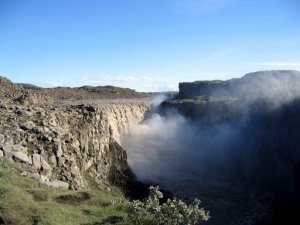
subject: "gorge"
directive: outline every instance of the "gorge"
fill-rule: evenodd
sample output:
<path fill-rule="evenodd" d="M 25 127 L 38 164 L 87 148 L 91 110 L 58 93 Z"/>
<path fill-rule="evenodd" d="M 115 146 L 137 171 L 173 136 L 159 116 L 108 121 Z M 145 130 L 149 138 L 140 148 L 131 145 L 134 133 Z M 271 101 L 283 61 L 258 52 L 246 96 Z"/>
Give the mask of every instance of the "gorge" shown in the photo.
<path fill-rule="evenodd" d="M 32 177 L 41 183 L 52 187 L 76 190 L 90 189 L 88 179 L 92 178 L 100 189 L 111 190 L 120 190 L 124 193 L 132 194 L 132 183 L 137 180 L 145 183 L 158 184 L 173 195 L 190 202 L 195 198 L 201 199 L 203 207 L 211 212 L 211 219 L 203 224 L 214 225 L 230 224 L 237 225 L 298 224 L 296 211 L 299 206 L 300 174 L 299 170 L 300 160 L 299 144 L 300 128 L 300 73 L 296 71 L 264 71 L 245 75 L 241 78 L 224 81 L 200 81 L 189 83 L 180 83 L 178 96 L 163 98 L 158 101 L 150 94 L 110 86 L 102 87 L 60 88 L 46 89 L 24 84 L 15 84 L 0 76 L 0 157 L 12 162 L 23 176 Z"/>
<path fill-rule="evenodd" d="M 297 224 L 299 220 L 296 212 L 299 206 L 299 168 L 300 156 L 299 147 L 300 73 L 296 71 L 267 71 L 248 74 L 239 79 L 234 79 L 226 81 L 203 81 L 179 84 L 179 94 L 177 98 L 167 99 L 160 104 L 159 109 L 144 121 L 132 128 L 130 132 L 126 134 L 121 142 L 127 151 L 130 166 L 139 178 L 145 181 L 158 183 L 176 195 L 188 201 L 194 198 L 201 198 L 204 207 L 210 211 L 212 217 L 206 224 Z"/>

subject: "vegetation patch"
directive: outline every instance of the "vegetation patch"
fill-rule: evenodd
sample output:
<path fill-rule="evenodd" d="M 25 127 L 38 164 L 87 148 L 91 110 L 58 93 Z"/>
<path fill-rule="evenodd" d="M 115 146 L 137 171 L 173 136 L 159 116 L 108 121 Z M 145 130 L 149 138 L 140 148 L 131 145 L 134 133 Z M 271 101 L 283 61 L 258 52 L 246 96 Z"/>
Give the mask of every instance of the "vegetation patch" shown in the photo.
<path fill-rule="evenodd" d="M 92 177 L 86 170 L 84 173 L 83 171 L 83 176 L 84 178 L 87 182 L 89 187 L 93 190 L 100 190 L 99 186 L 95 180 L 94 177 Z"/>
<path fill-rule="evenodd" d="M 166 203 L 160 204 L 162 193 L 156 188 L 151 188 L 149 197 L 143 201 L 128 201 L 120 193 L 100 190 L 94 190 L 82 192 L 69 190 L 55 190 L 40 184 L 34 179 L 27 177 L 22 177 L 18 171 L 12 168 L 5 168 L 0 165 L 0 224 L 7 225 L 105 225 L 113 224 L 120 225 L 131 225 L 135 224 L 142 225 L 150 224 L 157 225 L 185 225 L 189 224 L 194 225 L 209 218 L 208 212 L 199 207 L 198 200 L 191 205 L 187 205 L 182 201 L 175 199 L 168 199 Z"/>
<path fill-rule="evenodd" d="M 0 224 L 9 225 L 62 225 L 107 224 L 128 225 L 132 224 L 129 220 L 127 214 L 126 207 L 120 203 L 120 199 L 124 199 L 121 194 L 100 190 L 93 190 L 85 192 L 81 192 L 69 190 L 56 190 L 40 184 L 34 179 L 27 177 L 22 177 L 19 172 L 11 168 L 5 168 L 0 165 Z M 112 218 L 120 218 L 117 222 Z"/>
<path fill-rule="evenodd" d="M 3 187 L 0 187 L 0 199 L 4 196 L 7 191 L 7 189 Z"/>
<path fill-rule="evenodd" d="M 34 201 L 47 201 L 49 197 L 48 195 L 49 194 L 42 190 L 27 190 L 28 193 L 32 195 Z"/>
<path fill-rule="evenodd" d="M 165 203 L 161 204 L 160 200 L 164 197 L 161 191 L 160 193 L 159 187 L 150 187 L 149 191 L 150 191 L 148 198 L 142 201 L 136 200 L 137 201 L 128 202 L 128 209 L 129 217 L 134 225 L 142 225 L 140 224 L 149 225 L 195 225 L 201 222 L 206 221 L 210 218 L 209 212 L 200 207 L 200 200 L 196 199 L 194 201 L 191 205 L 188 205 L 184 202 L 180 200 L 175 198 L 171 199 L 167 199 Z"/>
<path fill-rule="evenodd" d="M 83 202 L 88 200 L 92 198 L 91 197 L 89 193 L 85 192 L 79 192 L 79 193 L 64 195 L 62 195 L 56 198 L 56 200 L 58 203 L 65 204 L 77 205 Z"/>
<path fill-rule="evenodd" d="M 233 97 L 227 96 L 209 96 L 208 98 L 208 102 L 222 102 L 229 103 L 229 104 L 234 102 L 238 100 L 238 99 Z"/>

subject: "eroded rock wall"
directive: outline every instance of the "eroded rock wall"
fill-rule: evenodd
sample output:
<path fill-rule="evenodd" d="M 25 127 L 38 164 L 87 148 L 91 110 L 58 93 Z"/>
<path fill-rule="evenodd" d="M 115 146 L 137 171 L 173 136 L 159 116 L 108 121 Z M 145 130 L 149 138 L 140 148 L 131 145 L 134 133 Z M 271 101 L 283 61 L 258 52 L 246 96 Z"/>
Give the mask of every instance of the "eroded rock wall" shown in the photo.
<path fill-rule="evenodd" d="M 262 99 L 270 100 L 279 99 L 281 102 L 289 100 L 294 96 L 298 94 L 300 83 L 300 74 L 298 71 L 286 70 L 278 70 L 274 71 L 264 71 L 251 73 L 247 74 L 240 78 L 237 78 L 224 81 L 217 80 L 188 82 L 179 83 L 179 98 L 181 99 L 198 98 L 202 96 L 225 97 L 225 96 L 230 97 L 256 100 L 264 98 Z"/>
<path fill-rule="evenodd" d="M 11 104 L 7 105 L 3 104 L 0 107 L 0 156 L 12 161 L 26 175 L 30 175 L 51 186 L 75 189 L 88 188 L 87 177 L 92 177 L 100 187 L 106 188 L 115 185 L 123 188 L 126 184 L 129 170 L 127 162 L 126 152 L 118 143 L 120 134 L 126 130 L 130 124 L 137 123 L 143 119 L 145 112 L 149 109 L 148 102 L 140 102 L 105 103 L 107 104 L 81 105 L 33 106 Z"/>

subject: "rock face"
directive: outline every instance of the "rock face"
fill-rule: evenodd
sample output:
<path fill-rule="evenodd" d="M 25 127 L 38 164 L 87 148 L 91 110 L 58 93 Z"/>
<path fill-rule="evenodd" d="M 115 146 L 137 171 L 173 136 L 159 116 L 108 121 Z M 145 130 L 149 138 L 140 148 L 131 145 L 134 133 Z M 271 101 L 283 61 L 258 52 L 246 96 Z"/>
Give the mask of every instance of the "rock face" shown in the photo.
<path fill-rule="evenodd" d="M 160 108 L 163 113 L 171 109 L 178 111 L 187 117 L 202 121 L 206 123 L 211 122 L 234 121 L 242 119 L 248 116 L 250 109 L 256 108 L 257 111 L 262 110 L 268 111 L 279 107 L 283 104 L 294 101 L 299 95 L 300 83 L 300 72 L 296 71 L 265 71 L 247 74 L 241 78 L 237 78 L 224 81 L 206 81 L 184 82 L 179 84 L 179 93 L 177 98 L 167 100 L 162 103 Z"/>
<path fill-rule="evenodd" d="M 180 176 L 190 178 L 190 174 L 196 174 L 195 181 L 177 184 L 177 180 L 170 185 L 173 191 L 183 195 L 187 193 L 191 196 L 197 197 L 197 190 L 204 203 L 208 202 L 207 208 L 211 210 L 213 216 L 209 224 L 299 224 L 298 211 L 300 204 L 299 174 L 300 156 L 299 146 L 300 128 L 300 73 L 296 71 L 267 71 L 248 74 L 241 78 L 224 81 L 208 81 L 188 83 L 180 83 L 179 98 L 169 99 L 162 103 L 160 108 L 166 118 L 172 117 L 174 109 L 186 118 L 178 130 L 172 133 L 178 134 L 180 141 L 186 132 L 190 135 L 182 140 L 189 149 L 183 148 L 177 152 L 184 152 L 184 155 L 192 155 L 184 164 L 181 158 Z M 291 218 L 298 222 L 288 223 Z M 182 175 L 185 168 L 187 173 Z M 172 109 L 172 113 L 167 112 Z"/>
<path fill-rule="evenodd" d="M 251 73 L 247 74 L 241 78 L 239 78 L 223 81 L 218 80 L 210 81 L 206 81 L 184 82 L 179 84 L 179 99 L 200 97 L 201 96 L 205 96 L 220 97 L 229 96 L 239 98 L 244 98 L 248 96 L 258 98 L 264 98 L 283 97 L 289 97 L 289 95 L 293 95 L 298 92 L 298 89 L 300 85 L 300 72 L 296 71 L 283 71 L 267 71 Z M 272 90 L 276 89 L 276 91 Z"/>
<path fill-rule="evenodd" d="M 43 175 L 49 180 L 58 180 L 69 183 L 71 189 L 87 188 L 87 183 L 84 177 L 84 173 L 90 174 L 100 186 L 107 187 L 113 184 L 120 185 L 126 181 L 126 174 L 128 170 L 126 154 L 123 148 L 118 145 L 119 135 L 127 129 L 130 124 L 136 123 L 142 120 L 145 112 L 148 110 L 148 104 L 139 102 L 141 103 L 114 103 L 102 105 L 79 105 L 53 106 L 31 106 L 11 105 L 8 107 L 1 107 L 0 112 L 0 126 L 1 134 L 0 143 L 1 155 L 20 164 L 23 170 Z"/>
<path fill-rule="evenodd" d="M 120 134 L 128 129 L 129 125 L 137 123 L 143 119 L 145 112 L 150 108 L 146 99 L 134 99 L 120 100 L 116 99 L 80 104 L 74 101 L 66 103 L 56 103 L 49 101 L 46 105 L 44 101 L 33 102 L 15 101 L 20 98 L 19 93 L 26 93 L 30 96 L 44 96 L 40 91 L 46 91 L 37 88 L 28 92 L 21 86 L 12 83 L 8 80 L 0 77 L 1 94 L 0 109 L 0 157 L 4 157 L 14 163 L 20 171 L 27 175 L 33 176 L 49 186 L 56 187 L 76 189 L 88 188 L 87 178 L 92 177 L 99 186 L 103 188 L 110 187 L 114 185 L 125 190 L 127 181 L 131 178 L 125 150 L 118 143 Z M 46 95 L 51 99 L 51 93 Z"/>

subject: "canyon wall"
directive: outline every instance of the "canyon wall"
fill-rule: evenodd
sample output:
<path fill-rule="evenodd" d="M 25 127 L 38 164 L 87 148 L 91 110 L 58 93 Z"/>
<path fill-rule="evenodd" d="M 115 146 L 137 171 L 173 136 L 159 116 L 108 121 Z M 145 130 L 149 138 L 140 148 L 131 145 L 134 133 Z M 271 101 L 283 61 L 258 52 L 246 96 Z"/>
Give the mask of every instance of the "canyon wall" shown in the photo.
<path fill-rule="evenodd" d="M 141 124 L 136 127 L 125 139 L 125 145 L 128 153 L 130 166 L 140 179 L 149 180 L 162 186 L 181 198 L 186 199 L 201 198 L 204 207 L 211 212 L 212 217 L 206 224 L 236 224 L 240 225 L 249 224 L 263 224 L 264 220 L 282 221 L 278 224 L 292 224 L 286 222 L 287 218 L 295 218 L 299 224 L 298 210 L 300 203 L 300 153 L 299 148 L 300 126 L 300 73 L 296 71 L 267 71 L 248 74 L 239 79 L 224 81 L 201 81 L 190 83 L 181 83 L 179 97 L 165 100 L 160 106 L 159 114 L 154 114 Z"/>
<path fill-rule="evenodd" d="M 125 150 L 118 143 L 120 134 L 126 131 L 130 125 L 137 123 L 143 119 L 145 113 L 149 108 L 147 101 L 139 99 L 130 101 L 107 101 L 104 103 L 88 104 L 27 105 L 22 104 L 4 103 L 0 104 L 0 157 L 10 161 L 22 172 L 24 176 L 31 176 L 40 180 L 40 182 L 55 187 L 78 189 L 88 188 L 91 178 L 99 187 L 106 188 L 116 186 L 122 189 L 126 187 L 126 182 L 131 179 Z"/>
<path fill-rule="evenodd" d="M 292 97 L 298 95 L 300 83 L 300 72 L 291 70 L 277 70 L 275 71 L 268 71 L 256 72 L 247 74 L 240 78 L 236 78 L 224 81 L 219 80 L 207 81 L 184 82 L 179 84 L 179 99 L 200 98 L 204 98 L 206 101 L 210 96 L 211 98 L 218 97 L 223 97 L 241 98 L 244 100 L 252 100 L 252 101 L 264 99 L 269 101 L 278 100 L 280 104 L 287 101 Z"/>

